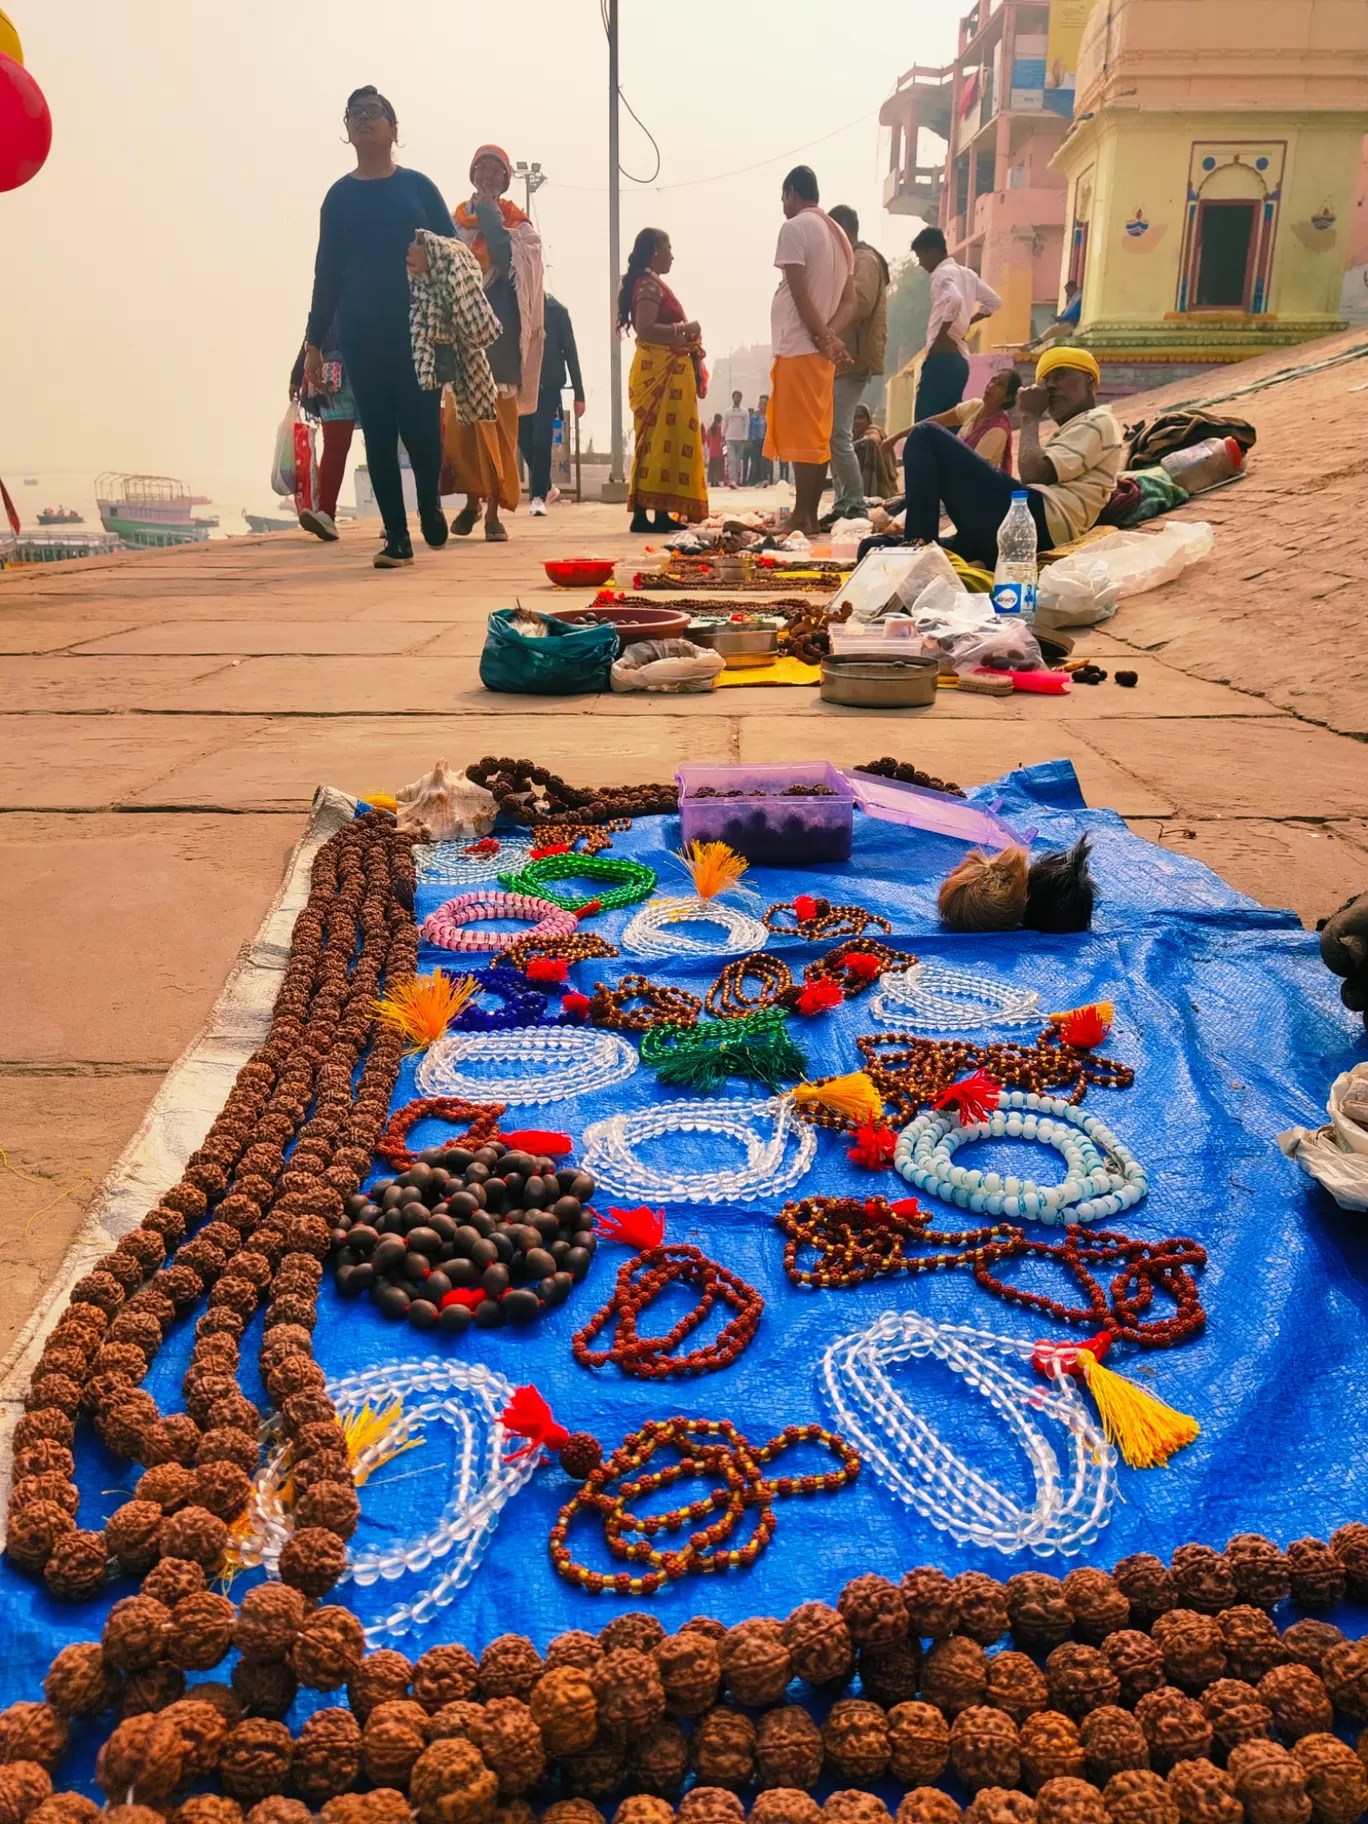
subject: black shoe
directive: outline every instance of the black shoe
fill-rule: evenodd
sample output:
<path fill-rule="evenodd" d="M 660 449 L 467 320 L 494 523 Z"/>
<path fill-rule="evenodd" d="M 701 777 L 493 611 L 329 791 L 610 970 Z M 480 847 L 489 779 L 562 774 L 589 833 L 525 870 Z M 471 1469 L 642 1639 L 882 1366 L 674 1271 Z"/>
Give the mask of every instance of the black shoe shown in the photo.
<path fill-rule="evenodd" d="M 414 561 L 411 540 L 406 536 L 401 539 L 396 537 L 389 537 L 381 551 L 375 556 L 373 563 L 375 568 L 389 568 L 411 565 Z"/>
<path fill-rule="evenodd" d="M 449 534 L 447 523 L 439 503 L 429 508 L 420 509 L 420 522 L 423 538 L 427 545 L 434 549 L 440 549 L 448 542 Z"/>
<path fill-rule="evenodd" d="M 664 512 L 657 512 L 651 527 L 652 531 L 672 533 L 681 529 L 680 522 Z"/>
<path fill-rule="evenodd" d="M 639 509 L 634 512 L 629 529 L 632 534 L 649 534 L 654 530 L 649 515 L 643 510 Z"/>
<path fill-rule="evenodd" d="M 465 538 L 470 535 L 479 517 L 479 504 L 468 504 L 451 520 L 450 529 L 453 534 Z"/>

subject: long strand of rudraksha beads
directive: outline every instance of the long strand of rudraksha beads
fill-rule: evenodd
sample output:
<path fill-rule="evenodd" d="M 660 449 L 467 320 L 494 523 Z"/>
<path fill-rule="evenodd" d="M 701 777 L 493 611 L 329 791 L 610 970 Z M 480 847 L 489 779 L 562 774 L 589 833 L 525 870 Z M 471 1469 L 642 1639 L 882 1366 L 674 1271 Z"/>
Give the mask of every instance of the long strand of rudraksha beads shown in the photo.
<path fill-rule="evenodd" d="M 1057 1095 L 1075 1107 L 1083 1102 L 1088 1087 L 1128 1088 L 1135 1082 L 1133 1068 L 1067 1042 L 1054 1027 L 1046 1028 L 1031 1046 L 998 1040 L 983 1045 L 960 1039 L 927 1039 L 903 1030 L 859 1036 L 855 1041 L 864 1059 L 864 1069 L 889 1108 L 889 1119 L 904 1126 L 962 1076 L 983 1069 L 1000 1088 L 1018 1089 L 1041 1095 Z"/>
<path fill-rule="evenodd" d="M 273 1400 L 287 1401 L 295 1378 L 322 1386 L 323 1375 L 310 1358 L 320 1250 L 326 1252 L 330 1217 L 361 1181 L 397 1075 L 402 1038 L 377 1035 L 354 1102 L 351 1087 L 355 1065 L 372 1032 L 372 1004 L 382 971 L 411 974 L 416 963 L 411 844 L 382 813 L 368 813 L 331 837 L 314 859 L 309 902 L 298 917 L 268 1041 L 241 1070 L 223 1108 L 180 1182 L 74 1291 L 35 1373 L 15 1439 L 16 1471 L 8 1536 L 11 1559 L 71 1600 L 94 1594 L 110 1572 L 144 1571 L 162 1555 L 214 1567 L 257 1460 L 256 1411 L 237 1388 L 238 1340 L 266 1284 L 272 1294 L 262 1358 Z M 149 1465 L 134 1500 L 115 1512 L 104 1534 L 78 1530 L 69 1447 L 77 1409 L 89 1411 L 109 1447 Z M 140 1383 L 172 1322 L 212 1286 L 184 1387 L 189 1411 L 164 1419 Z M 324 1498 L 300 1553 L 299 1586 L 321 1595 L 339 1575 L 354 1516 Z M 311 1400 L 308 1422 L 323 1426 L 329 1446 L 344 1443 L 329 1401 Z M 154 1269 L 216 1198 L 215 1218 L 160 1271 Z M 340 1506 L 355 1502 L 348 1471 Z M 299 1142 L 286 1168 L 283 1150 L 297 1132 Z M 365 935 L 354 963 L 358 923 Z M 304 1373 L 283 1366 L 296 1356 Z"/>

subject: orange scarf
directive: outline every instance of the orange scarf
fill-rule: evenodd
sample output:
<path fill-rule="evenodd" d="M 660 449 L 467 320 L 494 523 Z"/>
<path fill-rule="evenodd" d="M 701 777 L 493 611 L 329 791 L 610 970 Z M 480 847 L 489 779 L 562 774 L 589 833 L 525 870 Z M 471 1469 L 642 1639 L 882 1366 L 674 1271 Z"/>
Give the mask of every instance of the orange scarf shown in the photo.
<path fill-rule="evenodd" d="M 489 250 L 484 234 L 480 229 L 478 217 L 467 203 L 460 203 L 454 213 L 454 223 L 484 272 L 489 268 Z M 530 217 L 506 198 L 500 198 L 498 204 L 505 227 L 510 230 L 530 222 Z"/>

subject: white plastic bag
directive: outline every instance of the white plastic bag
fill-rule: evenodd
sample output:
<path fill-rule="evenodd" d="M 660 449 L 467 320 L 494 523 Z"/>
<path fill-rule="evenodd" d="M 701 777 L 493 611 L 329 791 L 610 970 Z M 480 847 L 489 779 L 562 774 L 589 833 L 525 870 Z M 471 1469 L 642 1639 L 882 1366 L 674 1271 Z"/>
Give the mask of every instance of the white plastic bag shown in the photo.
<path fill-rule="evenodd" d="M 1121 594 L 1106 558 L 1092 556 L 1095 546 L 1090 547 L 1042 568 L 1038 585 L 1036 618 L 1055 628 L 1092 626 L 1113 617 Z"/>
<path fill-rule="evenodd" d="M 294 496 L 296 489 L 295 428 L 305 422 L 303 413 L 298 403 L 292 400 L 277 432 L 270 483 L 273 492 L 281 496 Z"/>
<path fill-rule="evenodd" d="M 1368 1129 L 1348 1111 L 1362 1109 L 1362 1088 L 1368 1084 L 1368 1062 L 1338 1076 L 1332 1084 L 1327 1104 L 1331 1124 L 1315 1131 L 1298 1126 L 1276 1136 L 1281 1151 L 1321 1184 L 1342 1208 L 1368 1211 Z"/>
<path fill-rule="evenodd" d="M 1046 569 L 1050 571 L 1068 564 L 1105 560 L 1119 600 L 1151 590 L 1175 579 L 1192 564 L 1210 556 L 1214 543 L 1213 529 L 1208 522 L 1183 522 L 1171 520 L 1159 531 L 1117 531 L 1086 545 L 1083 550 Z"/>
<path fill-rule="evenodd" d="M 698 647 L 683 639 L 639 641 L 628 645 L 611 667 L 610 680 L 612 690 L 621 693 L 641 690 L 671 694 L 683 694 L 710 690 L 716 677 L 725 667 L 725 659 L 715 651 Z"/>
<path fill-rule="evenodd" d="M 909 605 L 917 601 L 928 584 L 943 579 L 955 593 L 966 593 L 957 572 L 941 548 L 933 545 L 918 549 L 888 545 L 869 552 L 827 605 L 833 610 L 848 602 L 854 622 L 872 622 L 886 612 L 905 613 Z"/>

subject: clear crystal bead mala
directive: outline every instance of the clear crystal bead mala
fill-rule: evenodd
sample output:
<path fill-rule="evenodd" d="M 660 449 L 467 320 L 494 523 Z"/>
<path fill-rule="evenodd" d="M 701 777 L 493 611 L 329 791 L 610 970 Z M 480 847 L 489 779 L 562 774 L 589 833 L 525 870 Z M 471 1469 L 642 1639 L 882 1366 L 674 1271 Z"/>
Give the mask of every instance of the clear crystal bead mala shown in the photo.
<path fill-rule="evenodd" d="M 613 1032 L 568 1028 L 522 1028 L 507 1032 L 453 1033 L 431 1045 L 418 1066 L 415 1080 L 421 1093 L 524 1105 L 563 1100 L 604 1089 L 629 1077 L 638 1069 L 638 1055 L 632 1045 Z M 526 1066 L 516 1074 L 498 1074 L 487 1067 L 512 1064 Z"/>
<path fill-rule="evenodd" d="M 471 844 L 461 841 L 448 841 L 415 845 L 413 852 L 419 884 L 439 886 L 462 886 L 495 880 L 501 872 L 521 869 L 531 860 L 532 844 L 524 839 L 500 837 L 497 841 L 497 850 L 478 853 L 483 843 Z"/>
<path fill-rule="evenodd" d="M 933 1110 L 916 1117 L 897 1137 L 893 1163 L 902 1176 L 919 1189 L 974 1212 L 1053 1223 L 1083 1223 L 1110 1218 L 1140 1202 L 1148 1194 L 1148 1176 L 1133 1155 L 1098 1117 L 1060 1099 L 1019 1091 L 1003 1091 L 996 1108 L 984 1120 L 962 1125 L 953 1110 Z M 1032 1179 L 955 1165 L 955 1150 L 972 1140 L 1020 1138 L 1055 1147 L 1065 1159 L 1066 1177 L 1056 1185 L 1042 1185 Z"/>
<path fill-rule="evenodd" d="M 468 1583 L 481 1562 L 506 1502 L 526 1484 L 538 1464 L 536 1452 L 507 1461 L 503 1453 L 505 1434 L 500 1418 L 514 1393 L 513 1384 L 481 1363 L 452 1362 L 433 1366 L 389 1366 L 368 1370 L 328 1385 L 327 1392 L 343 1423 L 366 1407 L 377 1414 L 402 1401 L 402 1412 L 376 1441 L 357 1455 L 352 1469 L 359 1488 L 376 1468 L 436 1424 L 448 1425 L 455 1433 L 448 1496 L 428 1530 L 366 1549 L 350 1544 L 345 1577 L 360 1588 L 424 1574 L 440 1566 L 440 1576 L 364 1630 L 370 1648 L 422 1627 Z M 288 1448 L 268 1428 L 267 1459 L 254 1484 L 248 1507 L 251 1535 L 236 1548 L 244 1564 L 262 1564 L 274 1578 L 281 1552 L 293 1529 L 280 1492 L 291 1467 Z"/>
<path fill-rule="evenodd" d="M 1032 990 L 1018 989 L 970 971 L 935 962 L 919 962 L 900 972 L 886 972 L 880 980 L 880 990 L 870 1003 L 873 1016 L 890 1022 L 907 1020 L 932 1031 L 978 1030 L 995 1026 L 1039 1025 L 1042 1019 L 1039 994 Z"/>
<path fill-rule="evenodd" d="M 1073 1556 L 1093 1541 L 1108 1522 L 1116 1488 L 1116 1453 L 1085 1405 L 1071 1377 L 1056 1363 L 1045 1381 L 1033 1366 L 1041 1345 L 961 1325 L 944 1325 L 914 1313 L 888 1312 L 867 1329 L 834 1341 L 823 1356 L 819 1380 L 841 1430 L 893 1496 L 960 1543 L 1011 1555 L 1026 1549 L 1040 1556 Z M 916 1410 L 915 1380 L 889 1373 L 934 1357 L 986 1403 L 1027 1458 L 1035 1495 L 1029 1506 L 1002 1489 L 941 1437 Z M 1062 1466 L 1053 1437 L 1065 1447 Z"/>
<path fill-rule="evenodd" d="M 618 1114 L 588 1125 L 581 1139 L 581 1166 L 607 1191 L 618 1196 L 665 1202 L 713 1204 L 781 1194 L 808 1172 L 816 1153 L 816 1131 L 797 1118 L 791 1098 L 778 1097 L 765 1100 L 717 1101 L 680 1101 Z M 676 1169 L 658 1170 L 645 1164 L 634 1150 L 653 1138 L 698 1132 L 738 1142 L 745 1150 L 745 1165 L 730 1168 L 715 1166 L 699 1173 Z"/>
<path fill-rule="evenodd" d="M 694 896 L 680 900 L 660 898 L 640 908 L 622 933 L 621 944 L 630 954 L 656 959 L 678 956 L 706 956 L 742 954 L 762 949 L 769 936 L 762 922 L 718 899 Z M 694 938 L 677 928 L 685 922 L 705 923 L 722 929 L 723 940 Z"/>

